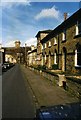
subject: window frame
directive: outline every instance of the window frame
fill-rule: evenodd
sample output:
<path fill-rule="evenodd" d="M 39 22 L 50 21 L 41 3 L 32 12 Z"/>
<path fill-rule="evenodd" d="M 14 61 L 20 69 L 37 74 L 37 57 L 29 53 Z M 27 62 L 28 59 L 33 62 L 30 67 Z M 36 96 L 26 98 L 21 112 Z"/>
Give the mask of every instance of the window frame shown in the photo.
<path fill-rule="evenodd" d="M 75 67 L 81 67 L 81 65 L 78 64 L 78 52 L 79 54 L 80 53 L 81 55 L 81 51 L 79 53 L 78 51 L 76 48 L 75 53 Z"/>
<path fill-rule="evenodd" d="M 81 26 L 81 21 L 80 24 L 77 20 L 76 27 L 76 31 L 75 35 L 77 36 L 77 35 L 81 34 L 81 30 L 79 30 L 79 26 Z M 80 32 L 79 33 L 79 31 L 80 31 Z"/>
<path fill-rule="evenodd" d="M 54 36 L 54 45 L 57 45 L 57 40 Z"/>
<path fill-rule="evenodd" d="M 47 48 L 47 44 L 45 42 L 44 46 L 46 47 L 43 48 Z"/>
<path fill-rule="evenodd" d="M 57 53 L 55 51 L 54 56 L 54 64 L 57 65 Z"/>
<path fill-rule="evenodd" d="M 47 47 L 51 47 L 51 41 L 49 41 L 49 46 Z"/>
<path fill-rule="evenodd" d="M 66 31 L 65 29 L 62 33 L 62 41 L 66 41 Z"/>

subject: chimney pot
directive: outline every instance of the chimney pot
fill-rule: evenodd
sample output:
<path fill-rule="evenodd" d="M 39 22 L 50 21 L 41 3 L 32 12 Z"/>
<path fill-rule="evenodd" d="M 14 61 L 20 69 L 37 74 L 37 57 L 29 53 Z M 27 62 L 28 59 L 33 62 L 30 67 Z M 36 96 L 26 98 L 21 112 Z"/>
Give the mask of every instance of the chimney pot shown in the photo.
<path fill-rule="evenodd" d="M 67 18 L 67 13 L 64 13 L 64 20 L 68 19 Z"/>

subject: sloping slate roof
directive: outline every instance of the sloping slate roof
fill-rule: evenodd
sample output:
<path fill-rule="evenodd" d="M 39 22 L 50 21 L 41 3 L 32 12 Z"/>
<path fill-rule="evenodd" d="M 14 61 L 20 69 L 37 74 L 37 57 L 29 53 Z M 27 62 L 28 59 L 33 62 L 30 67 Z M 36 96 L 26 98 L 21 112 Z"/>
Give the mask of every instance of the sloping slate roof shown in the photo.
<path fill-rule="evenodd" d="M 49 33 L 53 30 L 42 30 L 44 31 L 39 31 L 35 37 L 39 36 L 40 33 Z"/>
<path fill-rule="evenodd" d="M 27 53 L 30 54 L 34 52 L 37 52 L 37 49 L 35 49 Z"/>
<path fill-rule="evenodd" d="M 73 24 L 76 23 L 77 20 L 80 20 L 81 22 L 81 7 L 80 9 L 67 19 L 58 26 L 45 37 L 41 40 L 42 44 L 44 41 L 47 41 L 52 37 L 58 33 L 62 32 L 63 30 L 69 27 Z"/>

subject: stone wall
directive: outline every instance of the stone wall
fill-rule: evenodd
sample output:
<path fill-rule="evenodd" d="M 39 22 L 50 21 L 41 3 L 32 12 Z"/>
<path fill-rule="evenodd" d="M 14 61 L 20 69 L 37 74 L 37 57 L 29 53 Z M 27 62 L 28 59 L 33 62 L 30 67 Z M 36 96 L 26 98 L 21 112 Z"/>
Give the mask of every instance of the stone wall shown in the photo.
<path fill-rule="evenodd" d="M 81 99 L 81 79 L 79 79 L 71 77 L 66 76 L 63 74 L 59 74 L 47 72 L 44 72 L 40 70 L 40 71 L 36 69 L 32 68 L 30 68 L 31 70 L 44 77 L 49 80 L 52 85 L 56 85 L 63 88 L 64 89 L 70 94 L 77 97 L 79 99 Z"/>
<path fill-rule="evenodd" d="M 67 91 L 74 96 L 77 96 L 81 102 L 81 80 L 80 79 L 76 79 L 71 77 L 72 78 L 66 77 L 67 85 Z"/>

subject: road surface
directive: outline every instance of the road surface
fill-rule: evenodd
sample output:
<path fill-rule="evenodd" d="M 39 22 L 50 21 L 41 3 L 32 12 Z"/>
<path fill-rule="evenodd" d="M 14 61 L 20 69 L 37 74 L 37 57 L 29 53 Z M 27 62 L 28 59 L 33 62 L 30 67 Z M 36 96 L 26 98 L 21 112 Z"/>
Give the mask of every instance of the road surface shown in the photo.
<path fill-rule="evenodd" d="M 2 94 L 3 92 L 2 97 L 2 118 L 33 118 L 35 114 L 35 107 L 31 91 L 29 87 L 30 86 L 25 85 L 25 81 L 19 66 L 18 64 L 16 65 L 7 71 L 8 72 L 3 73 L 2 84 Z"/>

